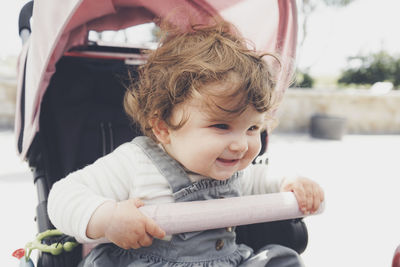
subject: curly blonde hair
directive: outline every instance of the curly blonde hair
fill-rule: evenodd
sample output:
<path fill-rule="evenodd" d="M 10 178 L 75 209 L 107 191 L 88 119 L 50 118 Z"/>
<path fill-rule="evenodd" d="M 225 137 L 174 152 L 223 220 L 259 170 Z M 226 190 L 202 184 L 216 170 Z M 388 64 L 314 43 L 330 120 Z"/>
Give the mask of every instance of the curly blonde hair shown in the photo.
<path fill-rule="evenodd" d="M 147 62 L 139 68 L 139 78 L 130 85 L 124 99 L 124 108 L 131 119 L 139 124 L 143 133 L 157 141 L 152 131 L 151 120 L 158 119 L 163 121 L 172 129 L 179 129 L 185 122 L 181 122 L 177 125 L 171 124 L 171 116 L 174 108 L 192 97 L 195 91 L 201 94 L 211 94 L 217 96 L 226 92 L 204 92 L 203 88 L 209 84 L 222 81 L 227 81 L 235 74 L 235 89 L 225 97 L 235 97 L 239 95 L 241 99 L 234 109 L 228 110 L 218 106 L 222 111 L 234 114 L 242 113 L 250 104 L 260 113 L 266 113 L 275 107 L 274 94 L 275 81 L 271 69 L 263 57 L 267 55 L 271 56 L 279 62 L 278 58 L 271 54 L 259 54 L 253 49 L 249 49 L 247 43 L 228 22 L 221 21 L 211 26 L 205 26 L 199 25 L 193 26 L 191 31 L 182 32 L 178 28 L 164 25 L 161 29 L 163 33 L 159 47 L 154 51 L 150 53 Z"/>

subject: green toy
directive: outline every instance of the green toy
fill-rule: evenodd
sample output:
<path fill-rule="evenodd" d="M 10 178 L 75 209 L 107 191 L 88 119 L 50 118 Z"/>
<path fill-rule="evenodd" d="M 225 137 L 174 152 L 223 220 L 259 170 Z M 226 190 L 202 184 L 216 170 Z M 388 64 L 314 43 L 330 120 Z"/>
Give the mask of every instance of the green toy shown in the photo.
<path fill-rule="evenodd" d="M 63 251 L 68 252 L 72 251 L 75 247 L 79 245 L 79 243 L 75 241 L 68 241 L 62 244 L 63 236 L 67 237 L 60 231 L 56 229 L 48 230 L 38 234 L 35 239 L 31 242 L 27 243 L 24 250 L 23 256 L 16 256 L 21 254 L 22 248 L 13 253 L 13 257 L 14 256 L 25 262 L 32 262 L 30 258 L 32 251 L 36 249 L 42 252 L 49 253 L 53 255 L 60 255 Z M 42 240 L 48 237 L 52 237 L 55 236 L 61 236 L 60 241 L 50 244 L 52 245 L 42 244 Z M 21 258 L 24 257 L 24 259 Z M 31 266 L 33 265 L 28 265 Z"/>

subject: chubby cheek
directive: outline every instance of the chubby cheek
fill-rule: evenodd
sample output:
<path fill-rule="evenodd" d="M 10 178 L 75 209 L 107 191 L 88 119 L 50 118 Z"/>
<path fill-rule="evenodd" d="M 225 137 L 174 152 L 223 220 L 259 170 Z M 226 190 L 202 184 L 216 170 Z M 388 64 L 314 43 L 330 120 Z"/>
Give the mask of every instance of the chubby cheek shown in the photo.
<path fill-rule="evenodd" d="M 249 143 L 249 145 L 246 157 L 250 162 L 257 156 L 261 149 L 261 141 L 259 136 L 256 136 L 252 137 Z"/>
<path fill-rule="evenodd" d="M 204 140 L 204 138 L 187 138 L 185 139 L 180 139 L 179 142 L 174 143 L 174 157 L 185 167 L 190 170 L 196 172 L 200 169 L 205 168 L 210 165 L 212 160 L 217 158 L 220 155 L 216 152 L 215 145 L 211 144 L 212 139 L 210 140 Z"/>
<path fill-rule="evenodd" d="M 208 166 L 212 164 L 220 156 L 223 151 L 218 145 L 220 144 L 216 143 L 211 143 L 213 142 L 205 143 L 200 143 L 196 144 L 194 150 L 192 150 L 192 154 L 197 156 L 196 157 L 199 163 L 200 161 L 203 166 Z"/>

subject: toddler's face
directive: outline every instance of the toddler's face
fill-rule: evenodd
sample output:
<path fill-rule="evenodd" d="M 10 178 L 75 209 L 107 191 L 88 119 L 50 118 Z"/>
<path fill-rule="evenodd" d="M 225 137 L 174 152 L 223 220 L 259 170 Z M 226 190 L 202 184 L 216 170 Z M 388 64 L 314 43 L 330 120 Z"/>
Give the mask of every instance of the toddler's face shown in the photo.
<path fill-rule="evenodd" d="M 180 122 L 182 118 L 188 118 L 185 124 L 179 130 L 169 130 L 169 134 L 168 142 L 162 144 L 168 154 L 181 163 L 184 167 L 193 172 L 219 180 L 225 180 L 232 176 L 234 173 L 247 167 L 258 154 L 261 148 L 260 131 L 264 122 L 264 115 L 256 111 L 253 107 L 249 107 L 242 113 L 229 118 L 221 112 L 216 112 L 222 114 L 210 114 L 204 110 L 204 97 L 198 95 L 175 109 L 172 116 L 172 122 L 176 123 Z M 225 103 L 227 107 L 231 103 Z"/>

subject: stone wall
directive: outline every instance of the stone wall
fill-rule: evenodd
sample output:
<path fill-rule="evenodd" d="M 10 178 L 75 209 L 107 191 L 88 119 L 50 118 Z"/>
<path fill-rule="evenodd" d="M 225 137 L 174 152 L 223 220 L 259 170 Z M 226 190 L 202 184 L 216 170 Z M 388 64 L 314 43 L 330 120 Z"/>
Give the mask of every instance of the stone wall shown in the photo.
<path fill-rule="evenodd" d="M 276 130 L 282 132 L 305 132 L 309 131 L 311 117 L 316 114 L 321 114 L 342 117 L 346 119 L 346 132 L 356 134 L 400 134 L 400 91 L 392 91 L 386 94 L 380 95 L 374 95 L 368 90 L 355 89 L 331 90 L 289 89 L 286 93 L 283 101 L 278 111 L 279 125 Z"/>

